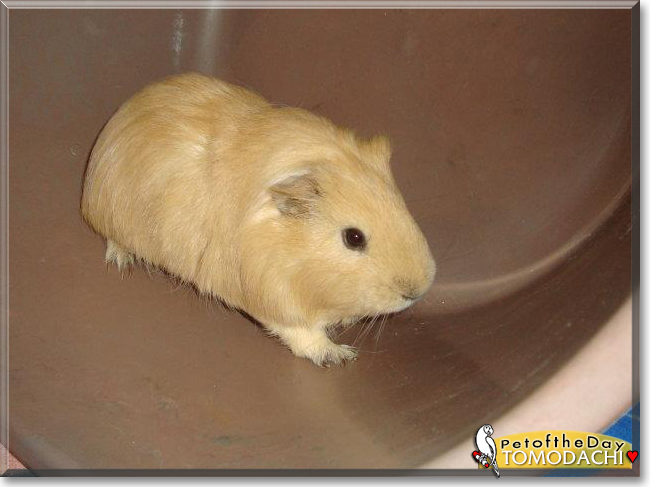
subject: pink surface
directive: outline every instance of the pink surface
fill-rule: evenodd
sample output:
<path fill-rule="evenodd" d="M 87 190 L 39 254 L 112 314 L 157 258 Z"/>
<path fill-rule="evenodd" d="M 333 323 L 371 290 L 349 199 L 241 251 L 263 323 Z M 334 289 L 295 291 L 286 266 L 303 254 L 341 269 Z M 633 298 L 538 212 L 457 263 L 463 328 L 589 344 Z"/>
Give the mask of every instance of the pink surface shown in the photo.
<path fill-rule="evenodd" d="M 9 469 L 23 469 L 25 468 L 14 456 L 9 453 L 3 445 L 0 445 L 0 469 L 3 473 Z"/>

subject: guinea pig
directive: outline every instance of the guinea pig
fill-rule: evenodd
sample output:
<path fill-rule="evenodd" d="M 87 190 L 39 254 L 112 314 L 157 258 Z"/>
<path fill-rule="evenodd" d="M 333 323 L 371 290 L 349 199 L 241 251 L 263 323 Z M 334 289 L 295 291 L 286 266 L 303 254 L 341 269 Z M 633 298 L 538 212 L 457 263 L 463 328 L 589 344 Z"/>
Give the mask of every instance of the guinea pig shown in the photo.
<path fill-rule="evenodd" d="M 317 365 L 337 364 L 357 357 L 354 347 L 332 343 L 327 332 L 336 325 L 353 323 L 365 317 L 398 312 L 413 304 L 429 289 L 434 277 L 435 265 L 426 239 L 410 214 L 392 176 L 389 162 L 391 151 L 387 137 L 363 138 L 303 109 L 274 106 L 252 91 L 201 75 L 192 73 L 173 76 L 145 87 L 124 103 L 105 126 L 92 149 L 85 177 L 81 207 L 84 219 L 107 241 L 106 260 L 122 270 L 137 261 L 163 269 L 231 307 L 246 312 L 290 348 L 296 356 L 309 358 Z"/>

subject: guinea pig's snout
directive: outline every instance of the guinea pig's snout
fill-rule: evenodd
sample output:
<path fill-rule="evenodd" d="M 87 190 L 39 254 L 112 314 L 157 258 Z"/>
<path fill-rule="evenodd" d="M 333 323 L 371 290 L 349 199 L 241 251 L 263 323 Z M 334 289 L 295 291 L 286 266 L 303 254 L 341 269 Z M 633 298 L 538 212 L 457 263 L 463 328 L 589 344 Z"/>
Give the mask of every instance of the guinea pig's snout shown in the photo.
<path fill-rule="evenodd" d="M 413 282 L 413 281 L 400 278 L 395 278 L 394 281 L 402 298 L 408 301 L 415 301 L 422 297 L 426 293 L 430 286 L 431 281 L 427 279 L 426 282 L 420 283 Z"/>

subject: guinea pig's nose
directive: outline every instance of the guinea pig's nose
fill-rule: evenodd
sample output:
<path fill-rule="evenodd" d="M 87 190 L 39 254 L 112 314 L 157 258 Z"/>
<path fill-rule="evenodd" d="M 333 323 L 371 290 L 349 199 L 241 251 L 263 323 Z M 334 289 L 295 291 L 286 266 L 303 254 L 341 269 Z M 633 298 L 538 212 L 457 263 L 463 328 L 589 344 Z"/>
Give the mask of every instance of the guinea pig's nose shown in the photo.
<path fill-rule="evenodd" d="M 403 279 L 399 278 L 395 278 L 394 281 L 397 286 L 401 295 L 404 299 L 413 301 L 419 299 L 423 294 L 416 284 L 408 280 Z"/>

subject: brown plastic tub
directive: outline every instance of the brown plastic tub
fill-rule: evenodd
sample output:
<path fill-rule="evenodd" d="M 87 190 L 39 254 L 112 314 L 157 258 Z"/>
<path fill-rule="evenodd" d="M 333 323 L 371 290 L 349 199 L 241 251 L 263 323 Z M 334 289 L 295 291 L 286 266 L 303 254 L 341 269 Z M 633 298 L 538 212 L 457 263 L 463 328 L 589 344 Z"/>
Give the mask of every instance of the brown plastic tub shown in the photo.
<path fill-rule="evenodd" d="M 627 330 L 632 326 L 625 305 L 631 296 L 631 10 L 12 10 L 10 18 L 10 267 L 10 450 L 31 468 L 410 468 L 429 464 L 471 437 L 483 423 L 505 421 L 529 396 L 545 389 L 617 315 Z M 274 102 L 304 107 L 367 135 L 386 132 L 393 140 L 395 177 L 438 262 L 438 279 L 424 301 L 391 319 L 380 336 L 358 337 L 358 327 L 340 339 L 360 345 L 359 361 L 342 368 L 322 369 L 294 356 L 240 314 L 200 300 L 192 290 L 137 267 L 128 279 L 103 263 L 104 243 L 81 219 L 79 205 L 84 168 L 96 135 L 117 107 L 143 85 L 164 76 L 192 69 L 252 88 Z M 593 428 L 604 426 L 632 397 L 614 388 L 607 407 L 590 420 Z M 569 383 L 559 389 L 584 400 L 592 385 L 617 382 L 615 377 L 582 374 L 582 390 Z M 629 362 L 629 342 L 613 352 Z M 532 411 L 543 422 L 545 411 Z M 495 427 L 495 438 L 507 433 Z"/>

